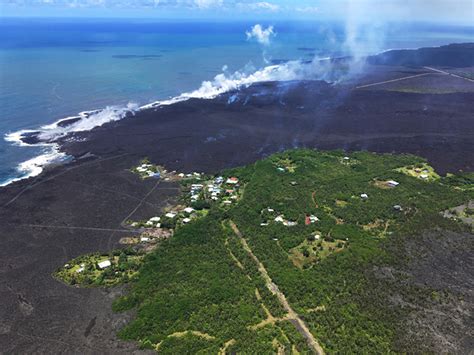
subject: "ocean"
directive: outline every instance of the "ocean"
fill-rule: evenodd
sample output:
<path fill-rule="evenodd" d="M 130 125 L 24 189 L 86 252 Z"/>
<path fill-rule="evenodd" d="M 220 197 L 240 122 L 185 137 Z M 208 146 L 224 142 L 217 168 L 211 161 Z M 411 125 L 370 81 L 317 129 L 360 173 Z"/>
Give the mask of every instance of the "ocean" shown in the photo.
<path fill-rule="evenodd" d="M 315 57 L 320 58 L 349 55 L 344 24 L 312 22 L 286 23 L 261 23 L 264 29 L 272 24 L 274 33 L 269 39 L 269 44 L 260 43 L 246 34 L 256 23 L 184 21 L 80 19 L 24 19 L 0 18 L 0 137 L 0 186 L 22 178 L 39 174 L 45 165 L 68 158 L 57 152 L 52 144 L 24 144 L 19 138 L 30 131 L 40 130 L 44 136 L 60 135 L 69 132 L 54 122 L 69 117 L 77 117 L 82 112 L 82 121 L 74 125 L 74 130 L 87 130 L 114 119 L 120 119 L 124 112 L 158 101 L 162 102 L 187 92 L 196 97 L 208 97 L 235 87 L 235 83 L 247 84 L 269 78 L 284 80 L 291 77 L 281 74 L 276 76 L 263 69 L 271 67 L 272 73 L 287 61 L 309 61 Z M 358 40 L 364 44 L 362 54 L 376 53 L 387 49 L 435 46 L 457 42 L 474 42 L 474 28 L 427 25 L 397 25 L 391 24 L 377 29 L 377 40 L 373 41 L 373 34 Z"/>

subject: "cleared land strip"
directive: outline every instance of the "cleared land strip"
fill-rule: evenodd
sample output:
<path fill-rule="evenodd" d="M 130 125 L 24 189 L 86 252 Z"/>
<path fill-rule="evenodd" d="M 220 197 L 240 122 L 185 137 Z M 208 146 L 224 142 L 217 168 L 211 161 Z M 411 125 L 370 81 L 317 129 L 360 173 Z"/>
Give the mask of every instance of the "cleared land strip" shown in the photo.
<path fill-rule="evenodd" d="M 115 232 L 132 234 L 136 234 L 141 233 L 140 231 L 136 231 L 128 229 L 115 229 L 109 228 L 89 227 L 67 226 L 52 225 L 34 224 L 11 224 L 11 225 L 16 227 L 39 228 L 62 229 L 82 230 L 97 231 Z"/>
<path fill-rule="evenodd" d="M 452 76 L 458 78 L 466 80 L 470 82 L 474 83 L 474 80 L 463 76 L 452 73 L 447 72 L 442 70 L 430 67 L 425 66 L 424 68 L 435 72 L 443 74 Z"/>
<path fill-rule="evenodd" d="M 369 87 L 373 86 L 382 85 L 384 84 L 396 82 L 413 78 L 430 75 L 432 75 L 435 73 L 421 73 L 423 74 L 419 74 L 405 77 L 389 80 L 364 85 L 358 86 L 357 85 L 356 89 L 360 89 Z M 428 68 L 426 69 L 431 69 L 429 68 Z"/>
<path fill-rule="evenodd" d="M 257 265 L 260 273 L 264 279 L 267 287 L 278 299 L 284 308 L 288 313 L 287 319 L 294 324 L 297 329 L 303 336 L 306 339 L 309 346 L 316 354 L 324 354 L 324 351 L 312 334 L 305 323 L 291 307 L 287 300 L 285 295 L 280 291 L 277 285 L 273 282 L 264 266 L 254 254 L 238 228 L 234 222 L 230 221 L 230 225 L 234 232 L 239 238 L 244 248 Z"/>

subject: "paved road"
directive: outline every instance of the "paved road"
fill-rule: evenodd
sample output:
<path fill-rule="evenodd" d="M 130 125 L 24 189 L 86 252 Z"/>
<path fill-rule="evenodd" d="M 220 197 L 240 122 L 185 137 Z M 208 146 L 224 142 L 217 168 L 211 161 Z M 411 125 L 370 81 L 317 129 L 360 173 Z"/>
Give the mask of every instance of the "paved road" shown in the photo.
<path fill-rule="evenodd" d="M 314 337 L 305 323 L 300 317 L 292 308 L 288 302 L 285 295 L 280 291 L 277 285 L 273 282 L 264 266 L 254 254 L 238 228 L 234 222 L 230 221 L 230 224 L 235 234 L 239 237 L 244 248 L 257 265 L 260 273 L 264 279 L 267 287 L 278 299 L 288 313 L 287 319 L 293 323 L 297 329 L 304 337 L 306 339 L 309 346 L 316 354 L 324 354 L 324 351 L 320 345 Z"/>
<path fill-rule="evenodd" d="M 382 85 L 384 84 L 396 82 L 413 78 L 430 75 L 433 75 L 433 73 L 423 73 L 421 74 L 413 75 L 405 77 L 389 80 L 364 85 L 358 86 L 355 88 L 358 89 L 365 88 L 373 86 Z"/>
<path fill-rule="evenodd" d="M 469 78 L 465 77 L 452 73 L 447 72 L 442 70 L 430 67 L 425 66 L 424 68 L 435 72 L 451 76 L 462 79 L 469 81 L 474 83 L 474 80 Z"/>

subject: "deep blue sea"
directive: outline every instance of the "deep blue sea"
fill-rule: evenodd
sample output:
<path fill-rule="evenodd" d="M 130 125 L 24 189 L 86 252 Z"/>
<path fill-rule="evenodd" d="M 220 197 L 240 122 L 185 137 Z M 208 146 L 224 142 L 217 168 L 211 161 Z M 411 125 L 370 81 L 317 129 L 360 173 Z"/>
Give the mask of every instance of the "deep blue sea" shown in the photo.
<path fill-rule="evenodd" d="M 214 23 L 179 21 L 75 19 L 22 19 L 0 18 L 0 157 L 0 185 L 15 178 L 34 174 L 41 170 L 42 161 L 33 158 L 51 152 L 48 146 L 19 146 L 2 138 L 8 134 L 22 130 L 35 129 L 80 112 L 108 107 L 122 107 L 132 103 L 142 105 L 195 90 L 206 80 L 211 80 L 220 73 L 230 75 L 237 71 L 246 75 L 267 66 L 289 60 L 308 60 L 317 57 L 345 55 L 345 33 L 343 24 L 310 22 L 292 23 L 264 23 L 263 26 L 273 25 L 275 34 L 267 46 L 246 38 L 246 32 L 256 23 L 234 22 L 218 22 Z M 424 25 L 388 25 L 381 29 L 376 42 L 371 35 L 363 49 L 368 54 L 391 48 L 418 48 L 424 46 L 436 46 L 456 42 L 473 42 L 474 28 Z"/>

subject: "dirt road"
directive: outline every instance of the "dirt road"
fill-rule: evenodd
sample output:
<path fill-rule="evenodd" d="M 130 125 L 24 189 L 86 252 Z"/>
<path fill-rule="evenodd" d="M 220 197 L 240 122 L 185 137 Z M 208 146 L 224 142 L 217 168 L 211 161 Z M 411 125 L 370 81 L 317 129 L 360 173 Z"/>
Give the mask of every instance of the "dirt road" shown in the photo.
<path fill-rule="evenodd" d="M 260 273 L 264 279 L 267 287 L 278 299 L 284 308 L 288 313 L 287 319 L 294 324 L 297 329 L 303 336 L 306 339 L 309 346 L 316 354 L 324 354 L 324 351 L 312 334 L 305 323 L 296 312 L 292 309 L 285 296 L 279 289 L 277 285 L 273 282 L 264 266 L 254 254 L 238 228 L 234 222 L 230 221 L 230 225 L 234 232 L 239 238 L 244 248 L 257 265 Z"/>

